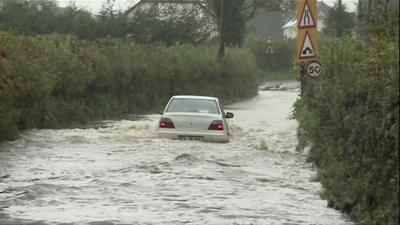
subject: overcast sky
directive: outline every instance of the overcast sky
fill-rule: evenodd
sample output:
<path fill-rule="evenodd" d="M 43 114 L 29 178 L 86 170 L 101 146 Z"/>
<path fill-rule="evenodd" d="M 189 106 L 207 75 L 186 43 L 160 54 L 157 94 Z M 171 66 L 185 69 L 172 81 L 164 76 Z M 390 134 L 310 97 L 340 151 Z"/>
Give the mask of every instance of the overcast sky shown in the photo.
<path fill-rule="evenodd" d="M 81 7 L 87 9 L 92 12 L 97 14 L 102 7 L 107 1 L 108 0 L 56 0 L 59 4 L 61 6 L 65 6 L 69 5 L 71 1 L 74 1 L 78 7 Z M 117 9 L 125 10 L 134 5 L 139 0 L 115 0 Z M 343 0 L 343 1 L 346 6 L 348 11 L 355 11 L 358 0 Z M 333 6 L 334 2 L 336 2 L 336 0 L 322 0 L 329 5 Z"/>

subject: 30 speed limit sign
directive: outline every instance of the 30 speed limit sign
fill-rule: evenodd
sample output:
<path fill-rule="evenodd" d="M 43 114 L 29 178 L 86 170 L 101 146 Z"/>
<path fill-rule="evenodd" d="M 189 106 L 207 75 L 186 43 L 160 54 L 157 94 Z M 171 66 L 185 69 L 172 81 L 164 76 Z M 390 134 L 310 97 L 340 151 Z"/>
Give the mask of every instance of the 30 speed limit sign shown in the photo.
<path fill-rule="evenodd" d="M 305 70 L 306 74 L 312 78 L 316 78 L 320 76 L 321 75 L 323 71 L 322 70 L 321 64 L 317 61 L 312 61 L 306 65 Z"/>

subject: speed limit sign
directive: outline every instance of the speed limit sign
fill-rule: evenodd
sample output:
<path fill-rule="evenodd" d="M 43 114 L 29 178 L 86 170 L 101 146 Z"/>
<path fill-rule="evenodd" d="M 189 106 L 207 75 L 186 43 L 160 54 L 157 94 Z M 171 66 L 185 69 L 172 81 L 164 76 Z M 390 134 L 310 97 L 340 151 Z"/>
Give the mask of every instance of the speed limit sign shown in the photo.
<path fill-rule="evenodd" d="M 307 64 L 305 70 L 306 74 L 312 78 L 316 78 L 320 76 L 322 73 L 322 69 L 321 64 L 317 61 L 311 61 L 311 62 Z"/>

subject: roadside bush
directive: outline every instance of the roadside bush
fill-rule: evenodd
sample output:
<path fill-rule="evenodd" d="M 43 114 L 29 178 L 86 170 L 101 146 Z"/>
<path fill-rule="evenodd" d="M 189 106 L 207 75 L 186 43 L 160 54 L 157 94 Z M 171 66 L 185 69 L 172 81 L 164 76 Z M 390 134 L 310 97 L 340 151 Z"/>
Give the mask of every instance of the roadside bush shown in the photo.
<path fill-rule="evenodd" d="M 399 220 L 399 90 L 399 63 L 398 46 L 396 42 L 382 35 L 378 38 L 371 37 L 367 42 L 360 42 L 350 38 L 345 38 L 325 40 L 321 45 L 321 62 L 325 69 L 325 74 L 316 80 L 305 79 L 302 88 L 301 98 L 296 102 L 294 114 L 299 123 L 302 136 L 302 142 L 308 141 L 311 145 L 309 160 L 319 167 L 318 177 L 325 188 L 322 197 L 329 200 L 329 205 L 350 214 L 358 224 L 398 224 Z"/>
<path fill-rule="evenodd" d="M 216 58 L 217 48 L 208 46 L 176 45 L 168 46 L 160 44 L 139 44 L 127 39 L 108 39 L 92 41 L 83 41 L 71 36 L 51 35 L 31 37 L 17 36 L 6 33 L 0 33 L 0 48 L 2 56 L 0 58 L 0 141 L 15 138 L 18 130 L 32 128 L 59 128 L 84 123 L 92 119 L 115 118 L 130 113 L 138 113 L 151 112 L 164 106 L 167 100 L 174 94 L 212 95 L 220 97 L 225 103 L 257 95 L 257 76 L 258 70 L 252 53 L 242 49 L 229 49 L 225 58 L 220 63 Z"/>

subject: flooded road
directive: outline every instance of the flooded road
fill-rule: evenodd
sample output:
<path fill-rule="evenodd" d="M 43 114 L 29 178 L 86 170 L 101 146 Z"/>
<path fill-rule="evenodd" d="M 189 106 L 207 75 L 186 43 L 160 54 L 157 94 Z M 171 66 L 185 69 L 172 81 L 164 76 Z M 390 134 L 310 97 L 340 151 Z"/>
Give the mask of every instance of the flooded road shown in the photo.
<path fill-rule="evenodd" d="M 225 144 L 159 139 L 156 131 L 159 115 L 146 115 L 135 120 L 103 121 L 100 126 L 84 129 L 44 130 L 32 130 L 23 133 L 20 140 L 0 144 L 0 224 L 98 224 L 177 225 L 181 224 L 200 225 L 272 225 L 276 224 L 295 225 L 307 224 L 330 225 L 351 225 L 339 212 L 326 207 L 327 202 L 319 198 L 320 184 L 312 181 L 316 171 L 305 161 L 306 155 L 295 151 L 297 143 L 296 133 L 297 121 L 289 119 L 291 107 L 298 95 L 297 82 L 285 82 L 281 85 L 273 83 L 253 99 L 229 106 L 227 110 L 235 113 L 235 118 L 229 121 L 232 135 L 231 143 Z"/>

